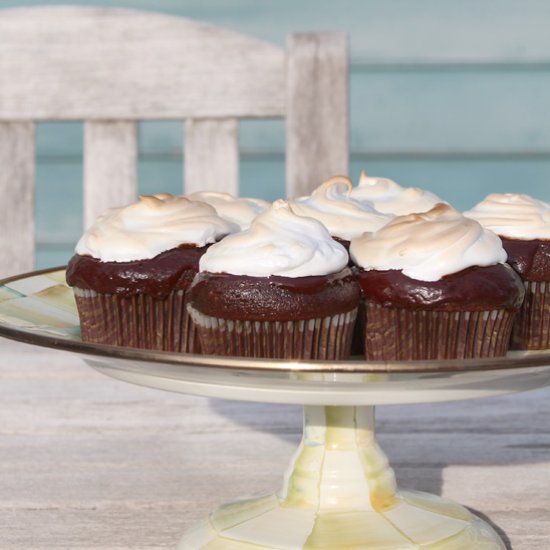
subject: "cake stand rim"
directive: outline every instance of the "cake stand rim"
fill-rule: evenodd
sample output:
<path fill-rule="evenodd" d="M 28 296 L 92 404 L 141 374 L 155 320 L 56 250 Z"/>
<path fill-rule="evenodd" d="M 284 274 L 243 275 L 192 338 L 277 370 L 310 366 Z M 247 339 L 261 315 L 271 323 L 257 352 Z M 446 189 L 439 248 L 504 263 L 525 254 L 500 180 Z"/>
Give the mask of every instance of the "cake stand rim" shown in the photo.
<path fill-rule="evenodd" d="M 550 349 L 546 350 L 511 352 L 505 357 L 490 358 L 416 361 L 395 361 L 377 362 L 360 359 L 353 359 L 337 361 L 322 360 L 253 359 L 237 357 L 191 354 L 87 343 L 78 340 L 23 328 L 0 320 L 0 336 L 28 344 L 86 355 L 163 364 L 230 370 L 269 372 L 377 374 L 421 374 L 483 372 L 498 370 L 516 370 L 550 366 Z M 58 266 L 26 272 L 0 279 L 0 287 L 16 281 L 20 281 L 41 275 L 64 271 L 67 266 Z"/>

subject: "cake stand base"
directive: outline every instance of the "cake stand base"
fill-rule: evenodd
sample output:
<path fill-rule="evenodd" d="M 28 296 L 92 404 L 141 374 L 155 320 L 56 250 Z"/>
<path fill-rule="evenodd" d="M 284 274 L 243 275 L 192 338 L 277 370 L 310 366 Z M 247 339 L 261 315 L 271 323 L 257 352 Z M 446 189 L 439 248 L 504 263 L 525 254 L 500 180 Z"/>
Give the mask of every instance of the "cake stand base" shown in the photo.
<path fill-rule="evenodd" d="M 490 526 L 460 505 L 432 495 L 416 492 L 397 491 L 394 474 L 374 437 L 374 407 L 337 407 L 307 406 L 304 415 L 304 436 L 287 472 L 282 490 L 278 494 L 226 504 L 212 513 L 209 518 L 188 532 L 179 543 L 178 550 L 291 550 L 313 549 L 340 550 L 347 548 L 358 550 L 505 550 L 505 545 Z"/>

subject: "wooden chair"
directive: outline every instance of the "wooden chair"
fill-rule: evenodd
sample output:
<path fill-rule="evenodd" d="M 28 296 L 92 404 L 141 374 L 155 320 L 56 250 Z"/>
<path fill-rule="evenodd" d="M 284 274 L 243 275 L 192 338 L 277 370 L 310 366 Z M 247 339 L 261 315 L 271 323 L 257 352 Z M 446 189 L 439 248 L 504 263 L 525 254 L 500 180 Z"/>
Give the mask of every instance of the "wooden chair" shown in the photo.
<path fill-rule="evenodd" d="M 215 181 L 218 189 L 237 194 L 239 177 L 238 122 L 240 118 L 286 118 L 286 181 L 288 197 L 306 193 L 330 175 L 348 172 L 348 70 L 347 39 L 344 33 L 306 33 L 290 35 L 286 49 L 246 36 L 182 18 L 122 9 L 54 6 L 0 10 L 0 218 L 0 274 L 4 276 L 32 269 L 34 262 L 34 225 L 35 121 L 84 120 L 84 209 L 86 225 L 104 208 L 133 201 L 137 192 L 137 120 L 185 119 L 184 172 L 187 192 L 197 191 Z"/>

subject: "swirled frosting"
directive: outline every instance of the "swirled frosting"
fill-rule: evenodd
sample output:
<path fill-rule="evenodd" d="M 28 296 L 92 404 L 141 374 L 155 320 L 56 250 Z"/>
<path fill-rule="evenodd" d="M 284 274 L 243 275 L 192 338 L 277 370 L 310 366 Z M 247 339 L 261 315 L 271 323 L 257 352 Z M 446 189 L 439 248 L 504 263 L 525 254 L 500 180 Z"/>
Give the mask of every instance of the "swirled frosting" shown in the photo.
<path fill-rule="evenodd" d="M 235 197 L 228 193 L 215 192 L 211 191 L 203 191 L 186 195 L 190 200 L 201 201 L 211 205 L 217 212 L 220 217 L 239 226 L 243 230 L 248 228 L 252 220 L 270 207 L 270 203 L 261 199 Z"/>
<path fill-rule="evenodd" d="M 432 192 L 415 187 L 403 188 L 395 182 L 386 178 L 372 177 L 367 176 L 364 170 L 362 171 L 358 186 L 352 189 L 351 194 L 352 198 L 359 201 L 369 201 L 377 211 L 388 214 L 403 215 L 416 212 L 417 213 L 425 212 L 433 208 L 436 204 L 445 202 Z"/>
<path fill-rule="evenodd" d="M 307 216 L 318 220 L 327 228 L 331 235 L 348 241 L 359 236 L 363 233 L 375 231 L 390 221 L 394 216 L 380 213 L 367 201 L 361 202 L 351 198 L 350 194 L 353 186 L 351 181 L 345 176 L 335 176 L 326 181 L 314 191 L 310 196 L 297 199 L 291 203 L 292 211 L 301 216 Z"/>
<path fill-rule="evenodd" d="M 463 214 L 468 217 L 476 220 L 488 229 L 501 236 L 523 240 L 540 239 L 550 239 L 550 204 L 536 199 L 524 194 L 516 194 L 512 193 L 498 194 L 489 195 L 472 209 Z"/>
<path fill-rule="evenodd" d="M 137 202 L 125 207 L 107 209 L 85 233 L 77 243 L 75 251 L 80 255 L 88 255 L 105 262 L 122 262 L 153 258 L 162 252 L 175 248 L 183 244 L 192 244 L 200 247 L 215 241 L 238 228 L 219 217 L 213 207 L 203 202 L 191 201 L 184 197 L 176 197 L 166 192 L 150 196 L 141 196 Z"/>
<path fill-rule="evenodd" d="M 256 217 L 248 230 L 227 237 L 210 247 L 200 260 L 200 271 L 264 277 L 275 275 L 290 277 L 300 277 L 333 274 L 347 266 L 348 255 L 344 247 L 332 239 L 326 228 L 316 220 L 295 215 L 287 201 L 277 200 L 268 211 Z"/>
<path fill-rule="evenodd" d="M 349 253 L 356 264 L 366 270 L 400 270 L 408 277 L 423 281 L 437 281 L 443 277 L 473 266 L 488 266 L 506 262 L 507 255 L 498 236 L 483 227 L 476 221 L 465 217 L 450 206 L 442 203 L 425 213 L 410 214 L 398 217 L 373 234 L 365 234 L 360 238 L 352 240 Z"/>

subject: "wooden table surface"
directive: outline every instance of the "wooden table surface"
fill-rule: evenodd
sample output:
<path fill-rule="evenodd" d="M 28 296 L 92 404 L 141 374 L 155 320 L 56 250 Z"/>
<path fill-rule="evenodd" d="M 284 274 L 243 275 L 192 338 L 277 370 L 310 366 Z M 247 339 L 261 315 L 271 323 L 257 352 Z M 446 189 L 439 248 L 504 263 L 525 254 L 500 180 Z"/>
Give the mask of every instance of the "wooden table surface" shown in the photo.
<path fill-rule="evenodd" d="M 42 349 L 0 340 L 0 549 L 113 550 L 174 548 L 182 532 L 220 503 L 247 495 L 277 491 L 288 462 L 299 440 L 301 429 L 301 411 L 298 407 L 222 401 L 167 393 L 118 382 L 98 374 L 70 353 Z M 549 388 L 527 393 L 460 403 L 382 407 L 377 410 L 379 439 L 395 469 L 400 486 L 440 494 L 464 504 L 493 522 L 514 550 L 548 550 L 550 546 L 550 392 Z"/>

